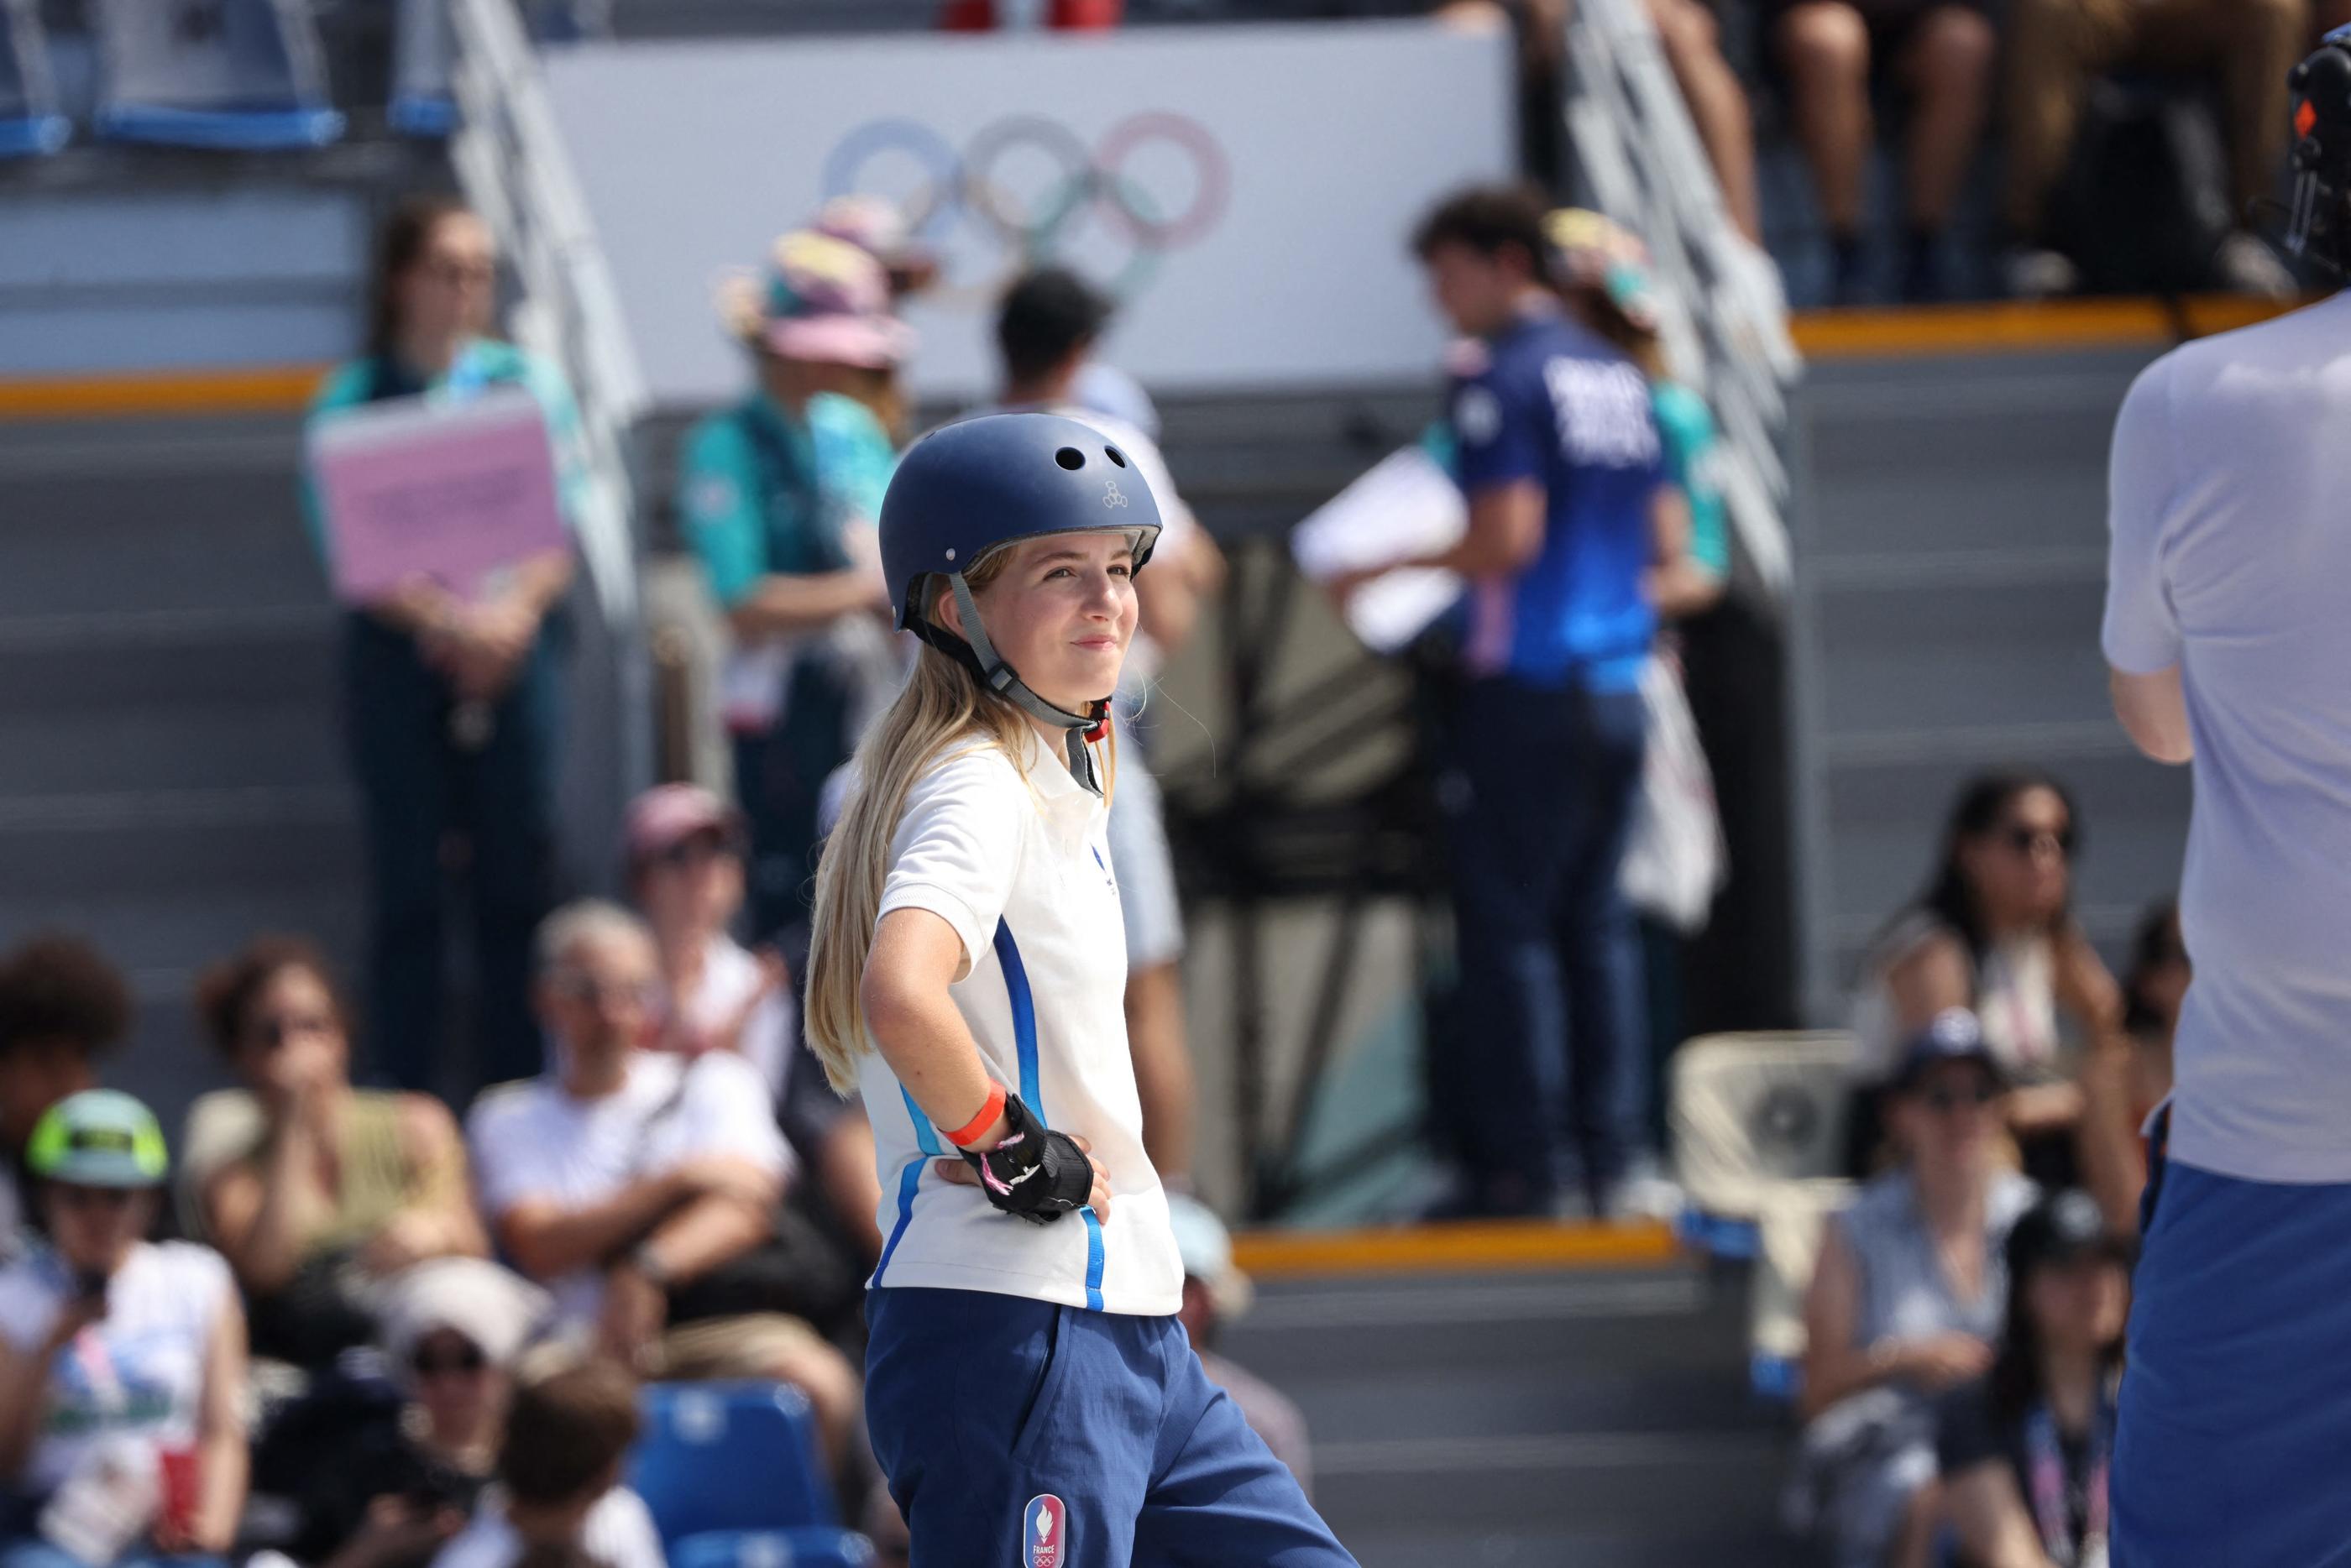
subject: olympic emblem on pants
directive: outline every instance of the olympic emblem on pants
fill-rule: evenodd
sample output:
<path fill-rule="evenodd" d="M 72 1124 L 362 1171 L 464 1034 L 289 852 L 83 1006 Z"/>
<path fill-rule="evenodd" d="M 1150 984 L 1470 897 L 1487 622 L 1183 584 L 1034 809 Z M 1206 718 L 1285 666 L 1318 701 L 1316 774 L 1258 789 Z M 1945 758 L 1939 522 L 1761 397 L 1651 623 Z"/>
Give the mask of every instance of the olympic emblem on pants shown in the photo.
<path fill-rule="evenodd" d="M 936 129 L 900 117 L 872 121 L 849 132 L 828 154 L 823 170 L 824 198 L 856 193 L 882 195 L 900 204 L 910 231 L 941 252 L 949 265 L 941 302 L 992 306 L 1003 286 L 1021 270 L 1050 260 L 1103 270 L 1107 253 L 1124 250 L 1123 264 L 1110 263 L 1107 287 L 1123 298 L 1145 286 L 1166 254 L 1194 244 L 1217 226 L 1229 202 L 1231 165 L 1218 141 L 1196 120 L 1172 112 L 1147 109 L 1113 124 L 1092 147 L 1061 121 L 1032 114 L 1008 115 L 983 127 L 957 151 Z"/>

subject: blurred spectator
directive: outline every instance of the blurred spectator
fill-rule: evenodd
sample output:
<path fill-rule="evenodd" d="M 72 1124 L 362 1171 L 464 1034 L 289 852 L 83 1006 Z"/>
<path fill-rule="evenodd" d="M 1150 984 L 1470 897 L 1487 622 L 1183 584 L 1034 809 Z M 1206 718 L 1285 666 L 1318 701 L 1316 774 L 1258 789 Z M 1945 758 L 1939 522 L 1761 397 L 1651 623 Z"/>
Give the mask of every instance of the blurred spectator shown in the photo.
<path fill-rule="evenodd" d="M 1894 920 L 1872 949 L 1855 1015 L 1863 1094 L 1856 1105 L 1854 1168 L 1865 1172 L 1876 1142 L 1867 1093 L 1896 1068 L 1904 1042 L 1949 1008 L 1968 1008 L 1977 1013 L 1991 1048 L 2018 1086 L 2007 1101 L 2009 1120 L 2034 1169 L 2052 1160 L 2061 1171 L 2083 1104 L 2059 1026 L 2069 1022 L 2085 1049 L 2108 1040 L 2120 1024 L 2121 999 L 2114 980 L 2072 917 L 2070 875 L 2080 826 L 2070 795 L 2056 781 L 2036 772 L 1986 774 L 1968 783 L 1955 803 L 1942 838 L 1940 865 L 1915 905 Z"/>
<path fill-rule="evenodd" d="M 1434 1108 L 1466 1179 L 1442 1212 L 1546 1213 L 1571 1162 L 1594 1212 L 1608 1213 L 1647 1128 L 1646 1045 L 1635 931 L 1618 878 L 1644 758 L 1646 720 L 1638 685 L 1656 622 L 1643 589 L 1660 541 L 1686 534 L 1686 506 L 1669 482 L 1646 379 L 1613 346 L 1567 317 L 1548 279 L 1541 205 L 1524 190 L 1480 187 L 1450 197 L 1424 220 L 1413 240 L 1441 310 L 1470 345 L 1475 367 L 1451 388 L 1448 420 L 1469 522 L 1457 546 L 1398 565 L 1457 572 L 1468 584 L 1456 622 L 1462 667 L 1446 711 L 1439 797 L 1446 811 L 1457 928 L 1459 1018 Z M 1560 1056 L 1570 1061 L 1565 1118 L 1544 1085 L 1558 1083 Z M 1333 583 L 1342 602 L 1373 572 Z"/>
<path fill-rule="evenodd" d="M 797 1005 L 780 960 L 771 952 L 755 956 L 728 935 L 746 895 L 740 817 L 706 789 L 670 784 L 647 792 L 631 805 L 627 826 L 627 854 L 632 888 L 658 950 L 664 997 L 658 1046 L 691 1058 L 714 1050 L 735 1051 L 760 1070 L 795 1151 L 812 1167 L 839 1221 L 870 1266 L 881 1251 L 877 1220 L 881 1198 L 872 1138 L 861 1106 L 842 1100 L 824 1083 L 820 1064 L 799 1048 Z"/>
<path fill-rule="evenodd" d="M 1647 7 L 1664 52 L 1718 181 L 1729 219 L 1750 245 L 1761 247 L 1762 241 L 1751 107 L 1740 79 L 1721 52 L 1718 17 L 1707 0 L 1647 0 Z"/>
<path fill-rule="evenodd" d="M 1888 1100 L 1888 1122 L 1901 1162 L 1866 1185 L 1849 1209 L 1830 1221 L 1805 1306 L 1803 1494 L 1812 1523 L 1831 1543 L 1837 1568 L 1924 1568 L 1938 1515 L 1933 1399 L 1989 1370 L 2001 1329 L 2008 1287 L 2003 1250 L 2011 1230 L 2036 1195 L 2032 1182 L 2001 1167 L 1998 1157 L 2002 1067 L 1971 1014 L 1957 1008 L 1934 1020 L 1908 1049 Z"/>
<path fill-rule="evenodd" d="M 1134 578 L 1140 617 L 1118 691 L 1119 766 L 1107 829 L 1129 956 L 1124 1012 L 1143 1111 L 1146 1148 L 1163 1180 L 1185 1181 L 1193 1158 L 1196 1088 L 1184 1007 L 1182 972 L 1185 934 L 1161 794 L 1135 722 L 1164 665 L 1190 639 L 1205 601 L 1220 585 L 1226 566 L 1221 553 L 1183 501 L 1155 441 L 1134 425 L 1080 401 L 1079 387 L 1115 308 L 1111 300 L 1070 269 L 1043 266 L 1016 280 L 999 306 L 995 332 L 1004 375 L 1000 409 L 1038 409 L 1068 415 L 1098 430 L 1134 460 L 1157 502 L 1163 525 L 1148 572 Z"/>
<path fill-rule="evenodd" d="M 2081 1191 L 2066 1191 L 2040 1204 L 2018 1221 L 2007 1244 L 2010 1293 L 2006 1328 L 1990 1376 L 1948 1396 L 1938 1415 L 1938 1449 L 1948 1508 L 1965 1561 L 1980 1568 L 2091 1568 L 2106 1561 L 2108 1525 L 2107 1489 L 2129 1293 L 2130 1249 L 2105 1231 L 2095 1202 Z"/>
<path fill-rule="evenodd" d="M 1109 30 L 1121 25 L 1124 0 L 946 0 L 937 24 L 944 30 L 967 32 L 1056 30 Z"/>
<path fill-rule="evenodd" d="M 166 1143 L 152 1114 L 136 1099 L 114 1091 L 90 1089 L 55 1105 L 36 1127 L 27 1157 L 50 1246 L 0 1271 L 0 1563 L 10 1568 L 101 1568 L 120 1563 L 217 1563 L 231 1544 L 246 1499 L 248 1459 L 243 1420 L 247 1376 L 244 1321 L 228 1268 L 211 1250 L 184 1242 L 145 1242 L 167 1172 Z"/>
<path fill-rule="evenodd" d="M 2053 192 L 2072 155 L 2085 99 L 2098 75 L 2118 67 L 2209 77 L 2219 86 L 2229 156 L 2231 231 L 2215 259 L 2216 273 L 2227 287 L 2278 298 L 2293 298 L 2297 286 L 2279 260 L 2246 225 L 2252 202 L 2273 194 L 2290 137 L 2286 77 L 2301 57 L 2311 20 L 2310 0 L 2012 0 L 2007 15 L 2006 186 L 2003 214 L 2012 249 L 2002 258 L 2003 281 L 2013 294 L 2042 296 L 2069 291 L 2078 280 L 2070 261 L 2045 247 Z"/>
<path fill-rule="evenodd" d="M 2124 985 L 2126 1007 L 2123 1034 L 2114 1045 L 2089 1053 L 2081 1074 L 2085 1103 L 2080 1134 L 2080 1161 L 2085 1184 L 2097 1199 L 2109 1228 L 2122 1235 L 2137 1234 L 2140 1199 L 2147 1179 L 2147 1150 L 2141 1128 L 2171 1091 L 2173 1081 L 2173 1038 L 2193 971 L 2182 940 L 2177 902 L 2166 898 L 2147 913 L 2134 936 L 2131 967 Z"/>
<path fill-rule="evenodd" d="M 475 1014 L 472 1051 L 456 1074 L 464 1087 L 532 1075 L 541 1066 L 528 1002 L 529 936 L 549 901 L 553 858 L 553 785 L 565 627 L 559 609 L 574 570 L 569 551 L 555 551 L 492 576 L 482 597 L 423 578 L 346 616 L 342 659 L 348 744 L 362 806 L 371 895 L 367 1034 L 376 1074 L 402 1089 L 434 1090 L 445 1021 L 444 885 L 452 837 L 462 837 L 473 913 Z M 589 480 L 580 458 L 578 412 L 559 371 L 489 337 L 496 266 L 486 224 L 454 199 L 424 197 L 400 207 L 380 239 L 364 354 L 332 375 L 314 403 L 312 428 L 356 407 L 429 394 L 459 400 L 495 386 L 522 386 L 540 403 L 555 446 L 564 511 L 577 524 Z M 333 546 L 314 496 L 309 517 L 322 558 Z"/>
<path fill-rule="evenodd" d="M 539 1005 L 549 1031 L 554 1074 L 490 1092 L 472 1109 L 469 1130 L 482 1202 L 504 1251 L 525 1273 L 549 1285 L 563 1325 L 598 1328 L 604 1347 L 648 1376 L 665 1380 L 759 1377 L 792 1383 L 809 1396 L 839 1461 L 856 1416 L 857 1383 L 849 1365 L 802 1320 L 774 1311 L 672 1312 L 695 1285 L 713 1287 L 732 1270 L 753 1273 L 733 1294 L 756 1295 L 772 1284 L 758 1271 L 792 1164 L 757 1070 L 735 1053 L 713 1052 L 694 1059 L 637 1048 L 652 1035 L 660 980 L 652 939 L 637 919 L 614 906 L 583 901 L 551 915 L 539 937 Z"/>
<path fill-rule="evenodd" d="M 1795 130 L 1816 186 L 1816 198 L 1832 247 L 1834 303 L 1856 304 L 1864 291 L 1866 180 L 1874 140 L 1872 94 L 1889 78 L 1907 100 L 1907 142 L 1904 156 L 1905 232 L 1899 287 L 1905 300 L 1930 300 L 1943 293 L 1938 254 L 1960 190 L 1975 158 L 1989 108 L 1997 41 L 1990 14 L 1980 0 L 1769 0 L 1765 12 L 1766 36 L 1786 77 Z"/>
<path fill-rule="evenodd" d="M 697 424 L 684 441 L 678 503 L 688 545 L 702 563 L 736 640 L 723 680 L 722 710 L 734 740 L 737 786 L 748 814 L 752 842 L 751 936 L 763 942 L 806 918 L 822 783 L 849 755 L 866 713 L 876 711 L 903 676 L 905 653 L 890 628 L 875 526 L 893 460 L 890 436 L 857 396 L 861 374 L 897 364 L 911 337 L 888 312 L 889 288 L 880 264 L 854 244 L 807 230 L 780 238 L 762 277 L 738 279 L 721 302 L 730 327 L 751 358 L 758 386 L 744 401 Z"/>
<path fill-rule="evenodd" d="M 515 1390 L 496 1466 L 497 1487 L 486 1494 L 470 1525 L 435 1559 L 440 1568 L 665 1568 L 659 1535 L 643 1501 L 621 1483 L 623 1460 L 641 1428 L 636 1384 L 624 1368 L 610 1360 L 591 1359 L 522 1381 Z"/>
<path fill-rule="evenodd" d="M 1179 1193 L 1169 1198 L 1169 1210 L 1185 1273 L 1180 1317 L 1207 1376 L 1234 1398 L 1250 1426 L 1295 1477 L 1302 1491 L 1311 1494 L 1311 1456 L 1305 1417 L 1295 1403 L 1270 1385 L 1217 1353 L 1214 1347 L 1222 1326 L 1246 1314 L 1251 1299 L 1250 1281 L 1234 1265 L 1229 1234 L 1217 1216 L 1197 1199 Z"/>
<path fill-rule="evenodd" d="M 94 1086 L 96 1060 L 121 1042 L 133 1013 L 130 991 L 120 971 L 91 945 L 78 938 L 52 933 L 28 940 L 0 959 L 0 1262 L 12 1255 L 30 1210 L 22 1195 L 24 1155 L 35 1127 L 48 1109 L 68 1096 Z"/>
<path fill-rule="evenodd" d="M 418 1265 L 392 1285 L 383 1306 L 383 1345 L 401 1398 L 387 1420 L 340 1425 L 319 1434 L 310 1485 L 298 1500 L 304 1522 L 287 1554 L 325 1568 L 422 1568 L 465 1525 L 492 1474 L 504 1428 L 513 1366 L 550 1305 L 545 1293 L 492 1262 L 453 1257 Z"/>
<path fill-rule="evenodd" d="M 432 1257 L 485 1255 L 487 1241 L 473 1208 L 463 1141 L 446 1106 L 426 1095 L 354 1089 L 350 1079 L 349 1013 L 320 952 L 300 939 L 264 937 L 205 972 L 197 984 L 197 1007 L 214 1045 L 250 1091 L 260 1113 L 256 1125 L 204 1180 L 199 1196 L 205 1233 L 228 1261 L 251 1305 L 254 1352 L 315 1369 L 375 1333 L 371 1294 L 379 1282 Z"/>

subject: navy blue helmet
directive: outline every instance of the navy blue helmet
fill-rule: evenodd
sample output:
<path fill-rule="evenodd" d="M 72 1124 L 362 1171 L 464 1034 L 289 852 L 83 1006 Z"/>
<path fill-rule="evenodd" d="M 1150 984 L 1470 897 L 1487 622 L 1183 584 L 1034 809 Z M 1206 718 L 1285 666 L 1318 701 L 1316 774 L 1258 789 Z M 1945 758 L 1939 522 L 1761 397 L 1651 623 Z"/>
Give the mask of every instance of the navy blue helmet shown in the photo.
<path fill-rule="evenodd" d="M 1141 535 L 1134 564 L 1139 570 L 1151 553 L 1161 525 L 1155 501 L 1128 454 L 1093 428 L 1074 419 L 1044 411 L 979 415 L 943 426 L 918 439 L 901 459 L 887 488 L 879 525 L 884 570 L 900 628 L 918 629 L 917 587 L 926 574 L 960 575 L 996 547 L 1030 537 L 1072 532 L 1127 532 Z"/>
<path fill-rule="evenodd" d="M 1081 735 L 1098 735 L 1107 715 L 1107 699 L 1084 714 L 1062 709 L 1037 695 L 995 651 L 971 598 L 965 574 L 993 550 L 1027 538 L 1071 533 L 1119 533 L 1135 535 L 1134 570 L 1147 563 L 1162 526 L 1155 499 L 1129 455 L 1102 432 L 1079 420 L 1043 411 L 981 415 L 938 428 L 918 440 L 901 459 L 885 493 L 879 527 L 883 562 L 898 625 L 967 666 L 987 687 L 1042 721 L 1070 730 L 1072 769 L 1091 784 L 1091 764 L 1081 760 Z M 933 574 L 945 577 L 958 598 L 967 639 L 932 622 L 918 595 Z"/>
<path fill-rule="evenodd" d="M 2296 177 L 2286 244 L 2295 254 L 2310 254 L 2340 270 L 2351 257 L 2346 252 L 2346 199 L 2351 199 L 2351 25 L 2328 32 L 2316 51 L 2296 67 L 2289 77 L 2294 130 L 2293 165 Z"/>

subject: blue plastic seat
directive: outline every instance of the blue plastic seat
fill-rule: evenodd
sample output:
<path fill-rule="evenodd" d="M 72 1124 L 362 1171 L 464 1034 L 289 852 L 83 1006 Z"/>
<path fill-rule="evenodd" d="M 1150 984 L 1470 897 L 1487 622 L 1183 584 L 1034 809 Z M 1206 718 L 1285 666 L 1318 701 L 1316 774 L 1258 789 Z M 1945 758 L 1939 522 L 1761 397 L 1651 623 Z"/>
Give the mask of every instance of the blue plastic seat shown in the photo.
<path fill-rule="evenodd" d="M 70 121 L 59 111 L 45 36 L 34 0 L 0 0 L 0 157 L 47 154 L 60 150 L 70 137 Z"/>
<path fill-rule="evenodd" d="M 845 1530 L 815 1527 L 776 1532 L 720 1532 L 695 1535 L 677 1543 L 668 1553 L 670 1568 L 865 1568 L 874 1561 L 873 1547 L 864 1536 Z"/>
<path fill-rule="evenodd" d="M 206 149 L 267 151 L 319 147 L 340 140 L 345 121 L 329 102 L 321 52 L 312 16 L 300 0 L 99 0 L 94 14 L 103 64 L 95 130 L 105 140 Z"/>
<path fill-rule="evenodd" d="M 831 1487 L 820 1459 L 815 1420 L 806 1398 L 795 1389 L 771 1383 L 678 1383 L 650 1386 L 643 1395 L 646 1428 L 632 1457 L 630 1484 L 646 1501 L 667 1546 L 707 1533 L 774 1532 L 838 1524 Z"/>
<path fill-rule="evenodd" d="M 450 82 L 451 37 L 444 0 L 401 0 L 396 18 L 393 89 L 388 108 L 388 122 L 399 134 L 423 139 L 445 139 L 455 129 L 457 116 Z"/>

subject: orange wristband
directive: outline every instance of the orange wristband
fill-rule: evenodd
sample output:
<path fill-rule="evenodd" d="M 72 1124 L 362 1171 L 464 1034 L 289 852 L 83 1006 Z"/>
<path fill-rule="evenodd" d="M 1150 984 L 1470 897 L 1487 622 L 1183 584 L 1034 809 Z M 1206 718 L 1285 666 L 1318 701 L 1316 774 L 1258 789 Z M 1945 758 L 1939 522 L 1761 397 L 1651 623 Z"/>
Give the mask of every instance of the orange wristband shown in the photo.
<path fill-rule="evenodd" d="M 1001 1085 L 991 1082 L 988 1096 L 978 1113 L 962 1127 L 946 1134 L 949 1142 L 959 1149 L 968 1148 L 987 1132 L 1002 1115 L 1007 1095 Z"/>

